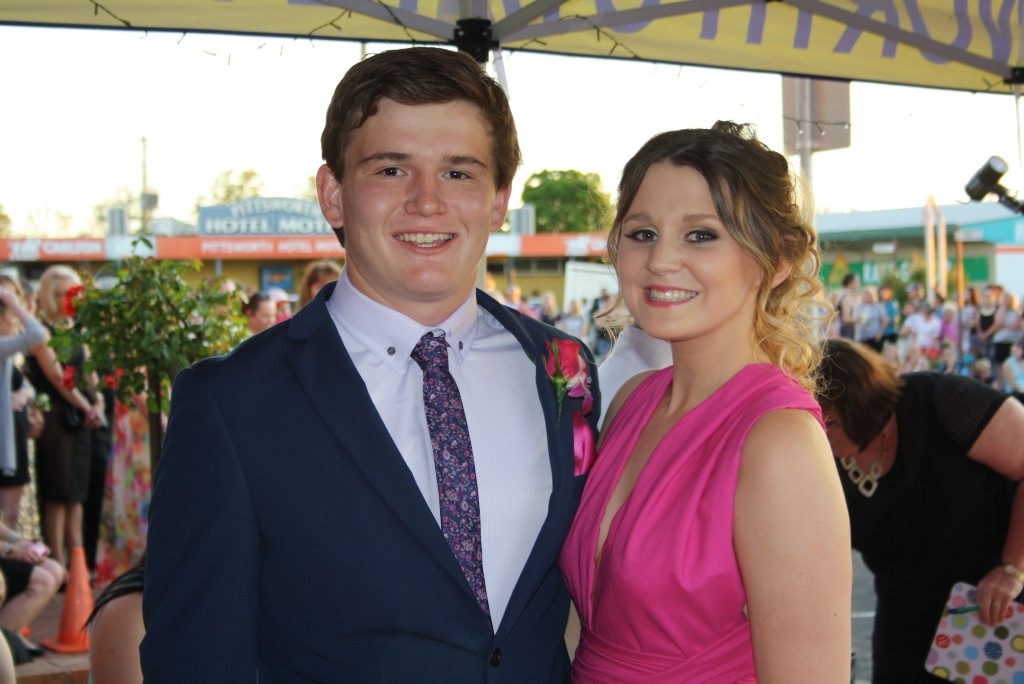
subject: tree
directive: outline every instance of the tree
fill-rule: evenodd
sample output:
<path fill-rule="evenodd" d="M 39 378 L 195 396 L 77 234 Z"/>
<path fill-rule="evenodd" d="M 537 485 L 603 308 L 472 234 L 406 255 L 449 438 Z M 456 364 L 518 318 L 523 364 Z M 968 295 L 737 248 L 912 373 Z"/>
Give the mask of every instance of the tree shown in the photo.
<path fill-rule="evenodd" d="M 309 176 L 307 179 L 305 189 L 299 192 L 299 197 L 303 199 L 317 200 L 318 196 L 316 184 L 316 176 Z"/>
<path fill-rule="evenodd" d="M 199 198 L 198 204 L 229 204 L 243 199 L 260 197 L 263 189 L 263 183 L 255 170 L 248 169 L 236 174 L 232 171 L 225 171 L 217 177 L 210 189 L 210 195 L 208 199 L 204 197 Z"/>
<path fill-rule="evenodd" d="M 0 238 L 10 237 L 10 230 L 12 221 L 9 215 L 5 211 L 2 204 L 0 206 Z"/>
<path fill-rule="evenodd" d="M 136 255 L 85 278 L 83 285 L 69 290 L 64 306 L 66 314 L 74 320 L 74 326 L 57 328 L 50 343 L 59 358 L 66 363 L 74 352 L 84 345 L 90 350 L 83 369 L 86 374 L 95 372 L 124 404 L 141 392 L 147 392 L 150 433 L 151 471 L 156 472 L 164 436 L 161 415 L 169 409 L 169 391 L 174 377 L 179 370 L 204 357 L 228 351 L 245 338 L 246 330 L 237 293 L 222 291 L 220 278 L 194 287 L 184 277 L 202 268 L 199 261 L 170 261 Z M 140 236 L 132 243 L 136 251 L 140 244 L 152 249 L 149 239 Z M 108 288 L 99 285 L 105 278 L 114 281 Z"/>
<path fill-rule="evenodd" d="M 523 202 L 535 205 L 537 232 L 594 232 L 606 230 L 611 213 L 611 202 L 608 194 L 602 191 L 600 175 L 592 173 L 584 173 L 574 170 L 545 170 L 534 174 L 527 180 L 522 195 Z"/>

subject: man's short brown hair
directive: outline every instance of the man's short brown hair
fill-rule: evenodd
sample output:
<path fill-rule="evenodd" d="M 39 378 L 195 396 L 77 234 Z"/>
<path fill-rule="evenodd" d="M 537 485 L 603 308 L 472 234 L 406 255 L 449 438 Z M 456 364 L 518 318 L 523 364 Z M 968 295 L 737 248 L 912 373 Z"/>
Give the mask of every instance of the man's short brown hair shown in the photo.
<path fill-rule="evenodd" d="M 322 157 L 337 180 L 343 177 L 345 155 L 353 132 L 377 112 L 380 99 L 387 98 L 403 105 L 437 104 L 464 100 L 477 106 L 491 133 L 495 183 L 497 188 L 508 188 L 522 159 L 516 129 L 506 94 L 498 83 L 486 74 L 482 67 L 467 54 L 441 48 L 412 47 L 377 53 L 351 67 L 337 86 L 328 109 L 321 139 Z"/>

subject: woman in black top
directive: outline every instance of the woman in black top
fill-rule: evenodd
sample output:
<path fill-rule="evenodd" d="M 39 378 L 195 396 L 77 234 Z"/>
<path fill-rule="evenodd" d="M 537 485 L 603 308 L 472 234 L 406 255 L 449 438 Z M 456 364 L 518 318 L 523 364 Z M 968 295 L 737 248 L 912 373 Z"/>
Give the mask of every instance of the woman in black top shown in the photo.
<path fill-rule="evenodd" d="M 1017 485 L 1024 476 L 1024 407 L 1021 403 L 970 378 L 929 372 L 898 375 L 876 352 L 856 343 L 838 339 L 828 341 L 818 394 L 851 517 L 852 542 L 874 574 L 877 602 L 873 639 L 873 681 L 903 683 L 937 681 L 923 666 L 952 585 L 961 580 L 976 585 L 980 617 L 987 624 L 998 624 L 1010 602 L 1024 590 L 1024 492 Z"/>

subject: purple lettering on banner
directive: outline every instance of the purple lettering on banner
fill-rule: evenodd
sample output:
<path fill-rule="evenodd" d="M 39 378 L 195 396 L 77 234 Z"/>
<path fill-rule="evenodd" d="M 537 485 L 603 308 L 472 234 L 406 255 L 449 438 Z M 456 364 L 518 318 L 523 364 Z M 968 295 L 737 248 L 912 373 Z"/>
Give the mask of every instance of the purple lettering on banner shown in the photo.
<path fill-rule="evenodd" d="M 754 45 L 760 45 L 763 41 L 764 30 L 766 19 L 767 3 L 756 3 L 751 6 L 751 15 L 748 27 L 746 43 Z"/>
<path fill-rule="evenodd" d="M 951 45 L 965 51 L 971 43 L 972 35 L 972 29 L 967 11 L 967 0 L 954 0 L 954 13 L 958 28 L 957 36 Z M 919 9 L 917 0 L 906 0 L 906 8 L 911 21 L 913 33 L 930 38 L 929 30 Z M 945 64 L 952 60 L 925 51 L 921 51 L 922 56 L 930 62 L 937 64 Z"/>
<path fill-rule="evenodd" d="M 717 36 L 719 16 L 719 10 L 711 10 L 704 13 L 702 20 L 702 26 L 700 36 L 700 40 L 715 40 Z"/>
<path fill-rule="evenodd" d="M 613 27 L 616 33 L 635 33 L 647 27 L 651 21 L 646 21 L 625 25 L 617 26 Z M 611 13 L 616 11 L 617 9 L 611 0 L 597 0 L 596 7 L 598 13 Z M 651 6 L 660 4 L 660 0 L 643 0 L 642 7 Z"/>
<path fill-rule="evenodd" d="M 813 16 L 812 14 L 804 10 L 799 10 L 798 15 L 796 32 L 794 36 L 793 47 L 796 49 L 806 49 L 809 47 Z"/>
<path fill-rule="evenodd" d="M 1011 20 L 1014 8 L 1017 7 L 1017 26 L 1024 24 L 1024 3 L 1016 0 L 1004 0 L 999 10 L 998 25 L 993 19 L 993 0 L 980 0 L 978 12 L 983 23 L 989 34 L 992 47 L 992 58 L 1002 62 L 1009 62 L 1012 52 L 1012 46 Z"/>
<path fill-rule="evenodd" d="M 884 13 L 884 19 L 887 24 L 895 27 L 899 27 L 899 18 L 893 0 L 853 0 L 858 6 L 856 14 L 869 17 L 880 12 Z M 864 31 L 851 27 L 847 27 L 842 34 L 833 50 L 834 53 L 849 54 Z M 895 57 L 897 42 L 887 38 L 883 44 L 882 57 L 891 58 Z"/>

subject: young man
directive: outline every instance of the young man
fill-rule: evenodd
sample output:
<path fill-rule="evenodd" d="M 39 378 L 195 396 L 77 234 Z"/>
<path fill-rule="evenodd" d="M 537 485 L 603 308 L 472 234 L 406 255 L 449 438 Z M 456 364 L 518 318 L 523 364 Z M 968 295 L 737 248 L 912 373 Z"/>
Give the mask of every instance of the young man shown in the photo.
<path fill-rule="evenodd" d="M 502 226 L 520 150 L 506 96 L 469 56 L 435 48 L 411 48 L 377 54 L 348 70 L 328 109 L 317 182 L 321 208 L 346 248 L 345 272 L 291 319 L 242 345 L 227 357 L 207 360 L 179 374 L 151 511 L 144 600 L 147 635 L 140 649 L 146 681 L 542 682 L 567 680 L 569 663 L 563 640 L 569 599 L 554 562 L 582 492 L 586 460 L 574 453 L 574 438 L 592 438 L 600 400 L 589 351 L 576 341 L 561 342 L 554 375 L 574 388 L 562 393 L 547 368 L 553 342 L 568 336 L 499 305 L 473 286 L 489 234 Z"/>

